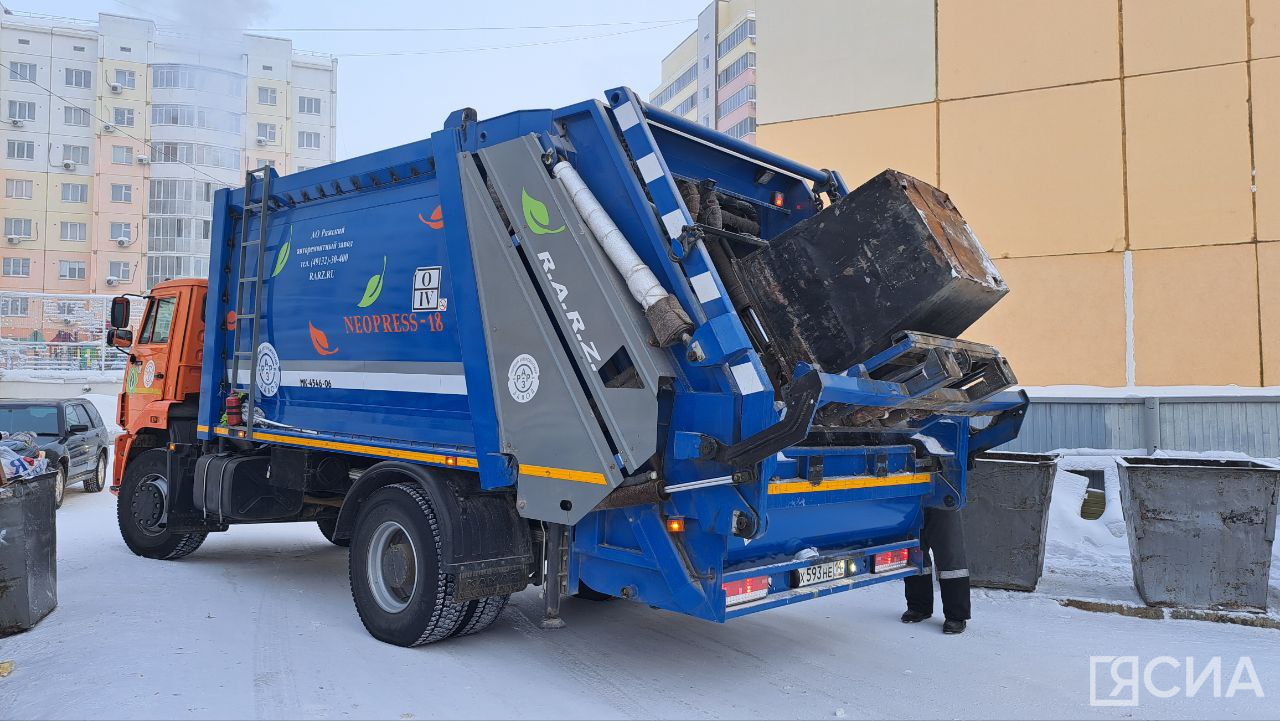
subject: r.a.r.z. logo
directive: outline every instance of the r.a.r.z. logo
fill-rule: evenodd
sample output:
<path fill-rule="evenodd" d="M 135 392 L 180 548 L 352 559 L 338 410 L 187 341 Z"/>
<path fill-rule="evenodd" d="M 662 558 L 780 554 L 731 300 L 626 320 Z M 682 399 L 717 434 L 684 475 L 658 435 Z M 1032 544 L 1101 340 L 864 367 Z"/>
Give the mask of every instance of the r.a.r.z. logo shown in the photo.
<path fill-rule="evenodd" d="M 579 343 L 585 358 L 592 371 L 596 371 L 601 360 L 601 356 L 594 342 L 584 338 L 587 329 L 580 313 L 575 310 L 570 310 L 568 299 L 570 292 L 566 285 L 554 281 L 551 271 L 556 269 L 555 263 L 550 253 L 545 251 L 536 254 L 542 269 L 551 287 L 556 292 L 556 300 L 560 306 L 565 318 L 569 321 L 571 331 Z"/>

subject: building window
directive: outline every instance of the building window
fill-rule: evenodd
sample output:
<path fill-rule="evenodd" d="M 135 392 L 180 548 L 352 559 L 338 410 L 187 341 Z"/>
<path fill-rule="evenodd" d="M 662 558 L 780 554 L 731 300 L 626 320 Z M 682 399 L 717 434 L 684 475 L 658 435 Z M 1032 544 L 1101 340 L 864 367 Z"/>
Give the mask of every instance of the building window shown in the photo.
<path fill-rule="evenodd" d="M 695 108 L 697 104 L 697 96 L 695 94 L 690 96 L 673 108 L 672 112 L 677 115 L 682 116 Z"/>
<path fill-rule="evenodd" d="M 747 39 L 756 35 L 756 21 L 752 18 L 748 18 L 740 24 L 723 40 L 718 43 L 718 56 L 723 57 L 740 44 Z"/>
<path fill-rule="evenodd" d="M 111 222 L 109 228 L 109 239 L 116 242 L 125 241 L 122 245 L 127 243 L 132 240 L 132 224 L 125 222 Z"/>
<path fill-rule="evenodd" d="M 85 241 L 87 238 L 87 224 L 83 222 L 63 221 L 60 224 L 60 239 L 64 241 Z"/>
<path fill-rule="evenodd" d="M 298 111 L 300 114 L 321 115 L 321 102 L 320 98 L 300 96 L 298 97 L 299 104 Z"/>
<path fill-rule="evenodd" d="M 735 110 L 750 101 L 754 101 L 756 97 L 755 93 L 756 89 L 756 85 L 748 85 L 737 91 L 721 102 L 718 108 L 718 114 L 722 117 Z"/>
<path fill-rule="evenodd" d="M 28 258 L 6 257 L 3 260 L 3 276 L 8 277 L 30 277 L 31 260 Z"/>
<path fill-rule="evenodd" d="M 264 142 L 274 144 L 277 139 L 277 126 L 272 123 L 263 123 L 257 123 L 257 137 Z"/>
<path fill-rule="evenodd" d="M 717 81 L 717 88 L 723 87 L 734 80 L 748 70 L 756 66 L 756 52 L 748 52 L 740 57 L 718 74 Z"/>
<path fill-rule="evenodd" d="M 4 223 L 4 230 L 6 238 L 10 236 L 19 238 L 28 239 L 32 238 L 33 221 L 28 218 L 12 218 L 6 217 Z"/>
<path fill-rule="evenodd" d="M 260 168 L 267 167 L 276 168 L 276 161 L 272 159 L 260 158 L 256 162 L 256 167 Z"/>
<path fill-rule="evenodd" d="M 112 164 L 129 165 L 132 163 L 132 157 L 131 147 L 127 146 L 112 145 Z"/>
<path fill-rule="evenodd" d="M 262 70 L 267 71 L 271 71 L 273 70 L 273 66 L 271 65 L 262 65 Z"/>
<path fill-rule="evenodd" d="M 152 287 L 163 281 L 176 278 L 195 277 L 200 278 L 207 277 L 208 269 L 208 258 L 197 256 L 166 256 L 148 255 L 147 260 L 147 274 L 146 279 L 148 287 Z"/>
<path fill-rule="evenodd" d="M 63 202 L 84 203 L 88 201 L 88 185 L 76 183 L 62 183 L 61 188 L 61 199 Z"/>
<path fill-rule="evenodd" d="M 21 45 L 30 45 L 30 40 L 26 38 L 21 38 L 19 39 L 18 40 L 18 44 Z"/>
<path fill-rule="evenodd" d="M 123 127 L 133 127 L 135 116 L 134 109 L 130 108 L 116 107 L 113 114 L 113 121 L 115 125 Z"/>
<path fill-rule="evenodd" d="M 740 139 L 746 135 L 756 132 L 756 118 L 750 115 L 724 131 L 728 135 Z"/>
<path fill-rule="evenodd" d="M 240 166 L 240 153 L 239 149 L 195 143 L 175 142 L 159 142 L 151 144 L 151 163 L 178 163 L 202 165 L 239 170 Z"/>
<path fill-rule="evenodd" d="M 84 280 L 86 277 L 86 263 L 83 261 L 59 260 L 59 278 L 62 280 Z"/>
<path fill-rule="evenodd" d="M 198 90 L 233 97 L 242 97 L 244 87 L 243 76 L 238 74 L 204 67 L 178 64 L 152 65 L 152 89 L 183 89 Z"/>
<path fill-rule="evenodd" d="M 29 101 L 22 101 L 8 100 L 8 116 L 9 120 L 28 121 L 34 121 L 36 113 L 36 106 L 35 102 Z"/>
<path fill-rule="evenodd" d="M 26 317 L 29 311 L 28 298 L 24 297 L 18 297 L 16 298 L 6 298 L 0 299 L 0 316 L 11 317 Z"/>
<path fill-rule="evenodd" d="M 34 153 L 35 147 L 33 141 L 15 140 L 8 140 L 6 146 L 6 156 L 8 159 L 29 160 L 34 160 Z"/>
<path fill-rule="evenodd" d="M 698 69 L 696 63 L 673 80 L 658 93 L 654 97 L 652 101 L 654 105 L 663 106 L 672 100 L 683 90 L 695 81 L 698 75 Z"/>
<path fill-rule="evenodd" d="M 5 180 L 5 197 L 12 199 L 32 199 L 33 195 L 33 180 L 14 179 L 10 178 Z"/>
<path fill-rule="evenodd" d="M 275 88 L 263 86 L 258 86 L 258 103 L 264 105 L 269 105 L 273 106 L 277 104 L 277 91 Z"/>
<path fill-rule="evenodd" d="M 87 127 L 90 123 L 90 115 L 87 109 L 74 106 L 64 106 L 64 123 L 69 126 L 74 126 Z"/>
<path fill-rule="evenodd" d="M 115 69 L 115 83 L 126 89 L 136 89 L 136 74 L 134 70 Z"/>
<path fill-rule="evenodd" d="M 111 201 L 119 203 L 132 203 L 132 188 L 131 184 L 117 184 L 113 183 L 111 186 Z"/>
<path fill-rule="evenodd" d="M 108 276 L 117 278 L 122 281 L 127 281 L 131 279 L 131 263 L 128 261 L 109 261 Z"/>
<path fill-rule="evenodd" d="M 73 46 L 73 51 L 80 52 L 84 52 L 85 48 L 85 46 Z"/>
<path fill-rule="evenodd" d="M 299 131 L 298 136 L 298 147 L 304 149 L 319 149 L 321 146 L 321 137 L 319 132 L 305 131 Z"/>
<path fill-rule="evenodd" d="M 90 151 L 88 146 L 74 145 L 63 145 L 63 162 L 69 161 L 76 164 L 87 165 L 90 160 Z"/>
<path fill-rule="evenodd" d="M 132 52 L 130 46 L 120 46 L 119 49 L 121 52 L 130 53 Z"/>
<path fill-rule="evenodd" d="M 710 56 L 703 56 L 703 69 L 710 69 Z"/>
<path fill-rule="evenodd" d="M 9 65 L 9 79 L 21 81 L 32 82 L 36 82 L 37 66 L 35 63 L 11 62 Z"/>
<path fill-rule="evenodd" d="M 92 87 L 92 74 L 89 70 L 85 70 L 72 68 L 65 68 L 65 85 L 69 87 L 82 88 L 88 89 Z"/>

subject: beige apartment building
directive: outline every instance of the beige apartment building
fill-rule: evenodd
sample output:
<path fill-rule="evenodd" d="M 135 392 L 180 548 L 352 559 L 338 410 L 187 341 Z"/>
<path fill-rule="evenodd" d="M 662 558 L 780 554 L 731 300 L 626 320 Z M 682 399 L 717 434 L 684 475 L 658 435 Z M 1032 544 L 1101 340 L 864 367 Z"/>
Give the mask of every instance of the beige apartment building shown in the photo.
<path fill-rule="evenodd" d="M 1012 292 L 966 336 L 1000 346 L 1025 384 L 1158 385 L 1280 385 L 1280 0 L 758 0 L 758 144 L 807 163 L 838 169 L 853 186 L 891 166 L 938 185 L 950 194 L 1000 268 Z"/>

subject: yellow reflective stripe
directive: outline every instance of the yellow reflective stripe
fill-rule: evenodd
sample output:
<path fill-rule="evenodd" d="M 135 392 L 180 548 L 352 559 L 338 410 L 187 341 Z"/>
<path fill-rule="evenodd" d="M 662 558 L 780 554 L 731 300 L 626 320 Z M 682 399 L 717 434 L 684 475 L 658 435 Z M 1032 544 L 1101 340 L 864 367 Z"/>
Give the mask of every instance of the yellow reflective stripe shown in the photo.
<path fill-rule="evenodd" d="M 768 485 L 768 495 L 847 490 L 930 483 L 931 473 L 917 473 L 880 477 L 861 477 L 827 478 L 816 484 L 805 481 L 772 482 Z"/>
<path fill-rule="evenodd" d="M 520 474 L 601 485 L 607 485 L 607 480 L 604 475 L 600 473 L 531 465 L 520 464 L 519 469 Z"/>
<path fill-rule="evenodd" d="M 208 432 L 209 428 L 207 425 L 198 425 L 197 427 L 197 431 L 200 432 Z"/>
<path fill-rule="evenodd" d="M 453 467 L 478 468 L 478 460 L 474 458 L 452 456 L 372 446 L 312 438 L 289 436 L 263 432 L 254 432 L 254 439 L 328 450 L 352 452 L 383 457 L 418 461 Z M 230 429 L 223 427 L 216 427 L 213 432 L 218 435 L 231 436 Z M 243 437 L 243 431 L 238 431 L 234 436 Z"/>

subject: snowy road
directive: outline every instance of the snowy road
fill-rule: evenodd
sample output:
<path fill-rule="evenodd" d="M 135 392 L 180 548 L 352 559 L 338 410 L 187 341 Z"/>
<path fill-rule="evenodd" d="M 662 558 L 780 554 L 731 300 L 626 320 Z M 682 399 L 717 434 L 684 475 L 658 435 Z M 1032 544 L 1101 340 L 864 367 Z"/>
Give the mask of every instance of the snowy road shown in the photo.
<path fill-rule="evenodd" d="M 535 590 L 518 594 L 490 632 L 413 650 L 384 645 L 365 635 L 348 594 L 345 550 L 328 545 L 313 524 L 235 527 L 181 562 L 159 562 L 133 557 L 118 539 L 111 494 L 87 495 L 71 490 L 59 517 L 60 607 L 33 631 L 0 641 L 0 660 L 15 661 L 14 673 L 0 681 L 0 718 L 485 718 L 518 716 L 543 718 L 1174 717 L 1280 717 L 1280 631 L 1192 621 L 1150 621 L 1062 608 L 1047 595 L 978 591 L 969 633 L 944 638 L 937 619 L 914 627 L 899 624 L 900 585 L 881 586 L 752 616 L 722 627 L 621 601 L 599 604 L 572 599 L 564 604 L 568 627 L 551 633 L 537 629 L 540 601 Z M 1267 698 L 1245 691 L 1232 698 L 1214 698 L 1209 684 L 1194 697 L 1156 698 L 1144 692 L 1137 707 L 1090 707 L 1090 655 L 1195 658 L 1223 657 L 1223 694 L 1240 656 L 1249 656 Z M 1081 584 L 1080 564 L 1051 554 L 1048 587 Z M 1154 676 L 1158 686 L 1183 685 L 1182 673 L 1165 666 Z M 1054 571 L 1060 559 L 1071 573 Z"/>

